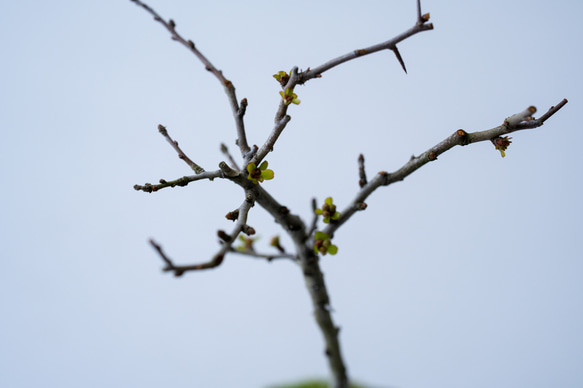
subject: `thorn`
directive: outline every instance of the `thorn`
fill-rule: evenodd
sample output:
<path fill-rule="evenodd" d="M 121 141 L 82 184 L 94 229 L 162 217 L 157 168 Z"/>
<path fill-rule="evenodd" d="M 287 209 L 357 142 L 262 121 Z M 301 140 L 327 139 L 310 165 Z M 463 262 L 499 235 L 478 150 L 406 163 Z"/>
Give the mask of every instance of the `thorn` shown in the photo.
<path fill-rule="evenodd" d="M 407 73 L 407 71 L 403 60 L 396 46 L 392 49 L 395 54 L 405 73 Z"/>

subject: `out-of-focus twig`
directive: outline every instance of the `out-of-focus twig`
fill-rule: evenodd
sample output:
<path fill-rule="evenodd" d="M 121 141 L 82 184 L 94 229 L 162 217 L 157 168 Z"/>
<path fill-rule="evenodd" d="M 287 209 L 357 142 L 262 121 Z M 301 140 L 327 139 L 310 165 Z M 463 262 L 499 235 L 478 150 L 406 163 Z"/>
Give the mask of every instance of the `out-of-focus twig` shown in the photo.
<path fill-rule="evenodd" d="M 285 253 L 274 254 L 260 253 L 252 251 L 248 251 L 236 249 L 231 247 L 230 252 L 237 253 L 242 255 L 260 259 L 264 259 L 268 261 L 279 259 L 289 259 L 294 260 L 295 256 L 291 254 L 283 254 Z"/>
<path fill-rule="evenodd" d="M 221 247 L 217 253 L 208 261 L 200 264 L 190 265 L 175 265 L 171 259 L 165 254 L 160 245 L 156 243 L 153 239 L 150 239 L 150 243 L 159 254 L 161 258 L 167 265 L 162 270 L 174 272 L 174 276 L 180 276 L 189 271 L 195 271 L 209 269 L 217 267 L 222 263 L 227 252 L 231 250 L 231 246 L 241 232 L 250 229 L 246 223 L 248 214 L 255 201 L 255 195 L 251 192 L 247 191 L 245 199 L 239 209 L 239 216 L 236 224 L 230 235 L 218 233 L 222 243 Z"/>
<path fill-rule="evenodd" d="M 245 110 L 244 106 L 248 105 L 246 98 L 242 101 L 240 106 L 237 100 L 234 86 L 232 82 L 223 76 L 222 71 L 219 70 L 199 51 L 191 40 L 188 41 L 176 32 L 176 23 L 171 19 L 166 21 L 148 5 L 139 0 L 130 0 L 143 8 L 153 16 L 156 21 L 160 23 L 170 32 L 172 39 L 182 44 L 190 50 L 204 65 L 206 70 L 210 71 L 219 81 L 224 87 L 234 116 L 236 125 L 238 138 L 237 143 L 244 158 L 250 150 L 247 142 L 243 118 Z"/>
<path fill-rule="evenodd" d="M 220 148 L 223 153 L 228 159 L 232 167 L 238 170 L 240 170 L 240 169 L 236 162 L 230 153 L 227 147 L 224 143 L 221 143 L 221 147 Z"/>

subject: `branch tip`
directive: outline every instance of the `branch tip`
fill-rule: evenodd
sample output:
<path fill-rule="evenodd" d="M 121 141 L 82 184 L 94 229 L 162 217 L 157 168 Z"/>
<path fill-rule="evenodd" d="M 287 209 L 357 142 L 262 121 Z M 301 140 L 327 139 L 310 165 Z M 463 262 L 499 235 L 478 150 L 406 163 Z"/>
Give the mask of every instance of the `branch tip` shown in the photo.
<path fill-rule="evenodd" d="M 247 105 L 248 107 L 248 102 L 246 98 L 243 98 L 240 103 L 239 108 L 237 112 L 237 114 L 239 117 L 243 117 L 246 111 Z"/>
<path fill-rule="evenodd" d="M 367 179 L 364 162 L 364 158 L 363 154 L 360 154 L 358 160 L 359 180 L 359 185 L 362 189 L 367 183 Z"/>
<path fill-rule="evenodd" d="M 559 110 L 566 104 L 568 103 L 568 101 L 565 97 L 563 100 L 559 102 L 556 106 L 551 106 L 551 108 L 537 120 L 541 125 L 549 118 L 553 115 Z"/>

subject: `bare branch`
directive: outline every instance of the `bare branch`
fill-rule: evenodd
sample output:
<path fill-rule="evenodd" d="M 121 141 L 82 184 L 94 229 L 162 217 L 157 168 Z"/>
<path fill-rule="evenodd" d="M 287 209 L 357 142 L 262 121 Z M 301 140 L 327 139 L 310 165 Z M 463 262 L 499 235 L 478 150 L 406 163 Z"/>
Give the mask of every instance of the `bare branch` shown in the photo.
<path fill-rule="evenodd" d="M 229 252 L 233 243 L 241 232 L 249 228 L 246 223 L 249 210 L 254 204 L 255 200 L 255 196 L 252 192 L 246 191 L 246 197 L 239 209 L 239 215 L 238 220 L 231 234 L 223 236 L 222 239 L 223 243 L 220 249 L 208 262 L 192 265 L 175 265 L 171 259 L 164 253 L 160 245 L 159 245 L 152 239 L 150 239 L 150 243 L 156 250 L 166 265 L 163 269 L 163 271 L 173 271 L 175 276 L 180 276 L 189 271 L 193 271 L 209 269 L 217 267 L 222 263 L 227 252 Z"/>
<path fill-rule="evenodd" d="M 396 48 L 396 44 L 420 32 L 433 29 L 433 25 L 430 23 L 425 23 L 426 19 L 423 23 L 418 23 L 408 30 L 397 36 L 385 42 L 368 47 L 369 48 L 355 50 L 351 52 L 331 60 L 315 68 L 307 70 L 299 74 L 298 84 L 302 84 L 311 79 L 320 77 L 322 73 L 345 62 L 379 51 L 388 49 L 394 51 L 404 70 L 405 68 L 404 63 Z M 428 13 L 427 15 L 427 21 L 429 18 Z"/>
<path fill-rule="evenodd" d="M 298 84 L 302 84 L 310 79 L 320 77 L 322 73 L 344 62 L 378 51 L 385 49 L 391 49 L 395 54 L 404 71 L 407 72 L 404 62 L 395 44 L 419 32 L 427 30 L 433 29 L 433 24 L 425 24 L 429 16 L 423 23 L 418 23 L 413 27 L 400 35 L 388 41 L 365 49 L 355 50 L 351 53 L 345 55 L 332 60 L 312 70 L 309 69 L 301 73 L 298 73 L 298 68 L 293 66 L 288 82 L 281 87 L 284 92 L 289 88 L 293 89 Z M 258 164 L 272 149 L 279 136 L 291 118 L 286 114 L 289 105 L 281 101 L 275 117 L 275 121 L 276 125 L 272 131 L 268 139 L 257 153 L 250 161 Z"/>
<path fill-rule="evenodd" d="M 245 251 L 236 249 L 231 247 L 230 252 L 237 253 L 245 256 L 257 258 L 262 259 L 266 259 L 269 263 L 273 260 L 280 259 L 288 259 L 295 260 L 295 256 L 291 254 L 265 254 L 259 253 L 252 251 Z"/>
<path fill-rule="evenodd" d="M 179 158 L 185 161 L 197 175 L 193 176 L 184 176 L 175 180 L 167 181 L 161 178 L 158 184 L 153 185 L 149 183 L 145 183 L 144 185 L 134 185 L 135 190 L 151 193 L 167 187 L 171 187 L 173 188 L 177 186 L 183 187 L 194 181 L 205 179 L 213 180 L 215 178 L 219 177 L 223 178 L 229 175 L 220 170 L 210 172 L 206 172 L 205 170 L 190 159 L 182 150 L 179 146 L 177 141 L 172 139 L 167 130 L 161 123 L 158 127 L 159 132 L 163 135 L 168 142 L 175 150 L 178 154 Z"/>
<path fill-rule="evenodd" d="M 237 130 L 238 139 L 237 143 L 244 158 L 250 150 L 247 142 L 243 118 L 245 109 L 240 107 L 237 101 L 234 84 L 224 77 L 221 71 L 215 68 L 213 64 L 197 49 L 191 40 L 186 40 L 175 31 L 176 23 L 171 19 L 167 22 L 149 6 L 139 0 L 130 0 L 143 8 L 155 17 L 153 19 L 159 22 L 170 32 L 172 39 L 182 44 L 190 50 L 204 65 L 206 70 L 210 71 L 219 81 L 224 87 L 231 106 Z M 247 102 L 244 98 L 244 103 L 246 108 Z"/>
<path fill-rule="evenodd" d="M 190 166 L 193 171 L 197 174 L 203 173 L 205 170 L 190 159 L 180 148 L 177 141 L 172 139 L 168 133 L 167 129 L 163 125 L 159 124 L 158 127 L 159 132 L 163 135 L 170 144 L 176 151 L 178 153 L 178 157 L 183 160 Z"/>
<path fill-rule="evenodd" d="M 524 123 L 520 123 L 516 125 L 517 130 L 522 129 L 526 129 L 535 128 L 543 125 L 545 121 L 553 115 L 565 105 L 568 101 L 567 99 L 563 99 L 562 101 L 555 106 L 552 106 L 547 112 L 537 119 L 533 121 L 531 121 Z"/>
<path fill-rule="evenodd" d="M 404 33 L 386 42 L 365 49 L 355 50 L 351 53 L 345 55 L 332 60 L 317 68 L 312 70 L 308 69 L 304 72 L 298 74 L 298 68 L 294 67 L 291 72 L 289 80 L 282 88 L 284 92 L 289 88 L 292 90 L 298 84 L 302 84 L 310 79 L 320 77 L 323 72 L 329 69 L 352 59 L 385 49 L 389 49 L 394 52 L 405 73 L 407 72 L 404 62 L 396 45 L 399 42 L 421 31 L 433 29 L 433 24 L 425 24 L 429 19 L 429 14 L 420 16 L 420 4 L 418 0 L 418 21 L 415 26 Z M 291 118 L 287 114 L 288 105 L 284 101 L 280 101 L 280 105 L 275 118 L 276 125 L 269 137 L 256 155 L 248 160 L 256 164 L 260 163 L 267 154 L 273 150 L 273 147 L 279 136 Z"/>
<path fill-rule="evenodd" d="M 348 388 L 348 377 L 341 350 L 339 339 L 340 328 L 335 325 L 331 313 L 331 303 L 324 280 L 324 276 L 319 265 L 319 259 L 312 247 L 302 243 L 303 249 L 298 252 L 298 262 L 302 269 L 306 286 L 310 294 L 314 310 L 314 315 L 324 337 L 325 343 L 325 353 L 328 359 L 329 366 L 332 373 L 334 382 L 333 386 L 339 388 Z M 299 250 L 299 244 L 295 245 Z"/>
<path fill-rule="evenodd" d="M 356 211 L 361 210 L 365 199 L 380 186 L 387 186 L 395 182 L 404 180 L 408 176 L 428 162 L 436 160 L 438 156 L 457 145 L 463 146 L 473 143 L 484 141 L 490 141 L 506 134 L 521 130 L 535 128 L 543 125 L 543 123 L 566 104 L 568 100 L 564 99 L 556 106 L 550 108 L 549 111 L 538 119 L 533 119 L 526 122 L 518 122 L 512 126 L 506 119 L 502 125 L 483 131 L 468 133 L 462 129 L 458 130 L 438 144 L 416 157 L 414 156 L 404 165 L 398 170 L 392 173 L 382 172 L 378 173 L 374 178 L 363 187 L 348 207 L 342 211 L 339 219 L 335 223 L 331 223 L 322 231 L 332 237 L 335 231 L 349 219 Z M 524 117 L 527 111 L 531 114 L 533 107 L 529 107 L 527 110 L 516 115 L 511 116 L 512 122 L 516 122 L 516 117 Z"/>
<path fill-rule="evenodd" d="M 275 143 L 291 119 L 290 115 L 287 115 L 277 122 L 272 131 L 265 142 L 261 147 L 250 160 L 249 163 L 254 163 L 258 166 L 268 153 L 273 151 L 273 148 Z"/>
<path fill-rule="evenodd" d="M 224 174 L 220 169 L 215 171 L 204 172 L 197 175 L 191 176 L 184 176 L 175 180 L 167 181 L 163 179 L 160 179 L 159 184 L 154 184 L 146 183 L 142 186 L 143 185 L 134 185 L 134 189 L 138 191 L 142 191 L 150 193 L 155 192 L 159 190 L 164 188 L 169 187 L 173 188 L 178 186 L 181 187 L 187 186 L 191 182 L 206 179 L 212 180 L 215 178 L 225 178 Z"/>
<path fill-rule="evenodd" d="M 149 242 L 159 254 L 162 259 L 167 265 L 163 270 L 166 271 L 173 271 L 175 276 L 182 276 L 185 272 L 193 270 L 201 270 L 208 269 L 216 267 L 221 264 L 224 258 L 224 255 L 216 255 L 208 262 L 200 264 L 187 266 L 178 266 L 174 265 L 171 259 L 166 256 L 160 245 L 156 243 L 153 239 L 150 239 Z"/>

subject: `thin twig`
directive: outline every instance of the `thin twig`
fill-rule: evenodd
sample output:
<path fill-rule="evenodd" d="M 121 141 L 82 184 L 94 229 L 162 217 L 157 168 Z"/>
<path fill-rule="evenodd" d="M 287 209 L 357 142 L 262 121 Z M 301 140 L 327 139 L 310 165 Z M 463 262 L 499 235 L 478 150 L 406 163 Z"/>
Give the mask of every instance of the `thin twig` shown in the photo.
<path fill-rule="evenodd" d="M 249 251 L 244 251 L 236 249 L 231 247 L 230 252 L 237 253 L 242 255 L 261 259 L 265 259 L 269 262 L 273 260 L 280 259 L 288 259 L 295 260 L 295 256 L 291 254 L 265 254 Z"/>
<path fill-rule="evenodd" d="M 215 178 L 225 178 L 224 174 L 220 169 L 215 171 L 210 171 L 201 173 L 197 175 L 189 176 L 184 176 L 171 181 L 167 181 L 163 179 L 160 179 L 159 184 L 154 184 L 146 183 L 143 185 L 134 185 L 134 189 L 138 191 L 142 191 L 150 193 L 155 192 L 161 189 L 168 187 L 174 188 L 175 187 L 182 187 L 186 186 L 191 182 L 206 179 L 212 180 Z"/>
<path fill-rule="evenodd" d="M 249 210 L 253 205 L 255 200 L 255 196 L 252 192 L 248 191 L 246 193 L 246 197 L 239 209 L 239 216 L 236 224 L 231 234 L 227 235 L 222 238 L 222 245 L 218 252 L 208 261 L 203 263 L 192 265 L 175 265 L 171 259 L 164 253 L 160 245 L 156 243 L 153 239 L 150 239 L 150 243 L 156 250 L 159 254 L 161 258 L 166 264 L 162 271 L 173 271 L 175 276 L 180 276 L 189 271 L 196 271 L 214 268 L 220 265 L 223 261 L 226 253 L 230 251 L 232 245 L 242 231 L 248 227 L 246 223 Z"/>
<path fill-rule="evenodd" d="M 385 42 L 368 47 L 364 49 L 358 49 L 329 61 L 318 67 L 301 72 L 298 78 L 298 84 L 302 84 L 311 79 L 320 77 L 322 73 L 345 62 L 386 49 L 393 50 L 399 59 L 400 56 L 396 50 L 396 44 L 417 33 L 433 29 L 433 24 L 424 22 L 422 23 L 417 23 L 411 28 L 397 36 Z M 400 62 L 404 69 L 404 63 L 401 58 Z"/>
<path fill-rule="evenodd" d="M 243 118 L 244 110 L 238 104 L 234 86 L 232 82 L 224 77 L 221 71 L 216 68 L 195 46 L 191 40 L 186 40 L 176 32 L 176 23 L 171 19 L 167 22 L 149 6 L 139 0 L 130 0 L 143 8 L 155 17 L 153 19 L 159 22 L 170 32 L 172 39 L 182 44 L 190 50 L 204 65 L 206 70 L 210 71 L 219 81 L 224 86 L 234 117 L 237 130 L 238 139 L 237 143 L 244 158 L 250 149 L 247 142 Z"/>
<path fill-rule="evenodd" d="M 291 119 L 290 115 L 286 115 L 278 122 L 277 122 L 272 131 L 263 145 L 261 146 L 250 160 L 249 162 L 259 165 L 263 159 L 268 153 L 273 151 L 275 143 Z"/>
<path fill-rule="evenodd" d="M 221 147 L 220 148 L 223 153 L 228 159 L 232 167 L 238 170 L 240 170 L 240 169 L 236 162 L 230 153 L 227 147 L 224 143 L 221 143 Z"/>
<path fill-rule="evenodd" d="M 417 157 L 413 156 L 409 161 L 398 170 L 392 173 L 382 172 L 379 173 L 361 189 L 355 198 L 347 208 L 342 211 L 339 219 L 334 224 L 330 223 L 323 231 L 332 237 L 335 231 L 354 215 L 355 211 L 362 210 L 362 204 L 369 195 L 381 186 L 387 186 L 395 182 L 401 181 L 428 162 L 437 160 L 437 157 L 457 145 L 463 146 L 473 143 L 484 141 L 490 141 L 504 135 L 521 130 L 530 129 L 542 126 L 546 120 L 554 114 L 566 104 L 568 100 L 564 99 L 556 106 L 552 107 L 542 116 L 538 119 L 533 119 L 528 121 L 510 125 L 506 119 L 502 125 L 487 130 L 470 133 L 460 129 L 433 147 L 429 149 Z"/>
<path fill-rule="evenodd" d="M 302 84 L 310 79 L 320 77 L 322 73 L 344 62 L 378 51 L 385 49 L 389 49 L 393 51 L 405 72 L 407 72 L 404 62 L 396 46 L 397 43 L 419 32 L 433 29 L 433 24 L 424 22 L 416 25 L 405 32 L 390 40 L 380 44 L 375 45 L 365 49 L 355 50 L 350 53 L 332 60 L 316 68 L 299 73 L 297 67 L 293 67 L 288 82 L 282 86 L 283 92 L 289 88 L 293 89 L 298 84 Z M 275 143 L 291 118 L 287 113 L 288 106 L 281 100 L 275 118 L 275 126 L 268 138 L 256 155 L 248 160 L 258 165 L 267 154 L 272 151 Z"/>
<path fill-rule="evenodd" d="M 547 112 L 537 119 L 533 121 L 529 121 L 524 123 L 520 123 L 516 125 L 517 130 L 520 129 L 526 129 L 535 128 L 544 124 L 545 121 L 553 115 L 565 105 L 568 101 L 567 99 L 563 99 L 562 101 L 555 106 L 552 106 Z"/>
<path fill-rule="evenodd" d="M 162 134 L 178 154 L 178 157 L 183 160 L 190 166 L 192 170 L 194 170 L 196 174 L 202 174 L 205 170 L 190 159 L 181 149 L 178 145 L 177 141 L 172 139 L 168 133 L 167 129 L 163 125 L 159 124 L 158 127 L 159 132 Z"/>

